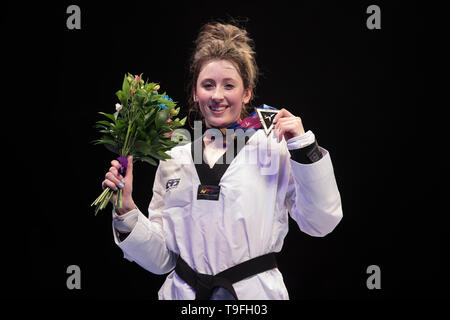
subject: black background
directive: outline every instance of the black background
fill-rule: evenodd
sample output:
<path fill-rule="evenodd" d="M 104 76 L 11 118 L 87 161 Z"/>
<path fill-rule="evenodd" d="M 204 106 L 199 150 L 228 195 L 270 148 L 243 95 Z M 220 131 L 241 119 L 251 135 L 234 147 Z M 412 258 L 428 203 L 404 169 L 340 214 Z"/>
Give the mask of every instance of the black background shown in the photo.
<path fill-rule="evenodd" d="M 130 1 L 118 3 L 63 2 L 59 4 L 9 3 L 2 9 L 3 95 L 4 161 L 4 172 L 9 176 L 4 185 L 8 193 L 3 206 L 5 264 L 8 268 L 4 287 L 12 297 L 41 297 L 71 299 L 96 298 L 110 299 L 119 297 L 155 299 L 165 277 L 152 274 L 125 259 L 113 240 L 110 208 L 95 216 L 91 204 L 101 191 L 100 185 L 114 155 L 102 147 L 89 143 L 100 136 L 92 126 L 100 117 L 97 112 L 113 112 L 118 89 L 126 72 L 143 75 L 158 83 L 182 108 L 182 116 L 186 114 L 186 90 L 188 60 L 196 34 L 201 25 L 213 19 L 239 18 L 255 41 L 258 64 L 261 70 L 255 105 L 265 104 L 286 109 L 301 117 L 306 130 L 313 130 L 320 145 L 330 151 L 343 204 L 344 218 L 334 231 L 324 238 L 315 238 L 302 233 L 293 221 L 278 260 L 291 299 L 368 299 L 439 298 L 443 296 L 443 232 L 436 216 L 423 208 L 428 188 L 420 182 L 427 158 L 421 150 L 422 140 L 419 102 L 423 94 L 423 82 L 418 65 L 418 39 L 423 26 L 413 2 L 354 1 L 346 3 L 336 1 L 260 2 L 165 1 L 136 3 Z M 139 163 L 135 165 L 134 200 L 144 213 L 151 199 L 155 168 Z M 81 266 L 82 290 L 68 290 L 66 267 L 73 264 Z M 66 9 L 72 3 L 81 7 L 81 30 L 68 30 Z M 366 9 L 372 3 L 381 7 L 381 30 L 368 30 Z M 368 265 L 378 265 L 381 269 L 381 290 L 367 290 Z"/>

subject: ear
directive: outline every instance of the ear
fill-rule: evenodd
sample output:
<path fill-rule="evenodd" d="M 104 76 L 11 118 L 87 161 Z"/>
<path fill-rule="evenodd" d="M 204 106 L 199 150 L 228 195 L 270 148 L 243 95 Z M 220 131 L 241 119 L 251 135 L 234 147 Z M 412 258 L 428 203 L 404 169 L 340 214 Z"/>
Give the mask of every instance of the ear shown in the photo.
<path fill-rule="evenodd" d="M 243 103 L 246 104 L 249 102 L 252 96 L 252 87 L 250 87 L 244 90 L 243 100 Z"/>
<path fill-rule="evenodd" d="M 193 101 L 197 103 L 198 102 L 198 98 L 196 92 L 195 88 L 194 90 L 193 88 L 192 93 Z"/>

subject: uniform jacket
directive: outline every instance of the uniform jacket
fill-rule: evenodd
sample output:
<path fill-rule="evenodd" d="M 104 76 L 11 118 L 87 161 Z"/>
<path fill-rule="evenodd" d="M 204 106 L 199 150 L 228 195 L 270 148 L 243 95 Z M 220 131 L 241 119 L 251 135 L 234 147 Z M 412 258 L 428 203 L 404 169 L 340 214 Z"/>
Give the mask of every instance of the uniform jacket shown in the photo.
<path fill-rule="evenodd" d="M 150 272 L 157 274 L 169 273 L 158 294 L 160 299 L 195 299 L 195 292 L 173 271 L 179 254 L 196 272 L 213 275 L 242 262 L 267 253 L 281 251 L 288 228 L 288 214 L 294 219 L 302 231 L 312 236 L 322 237 L 332 231 L 342 218 L 341 201 L 334 174 L 331 159 L 327 150 L 320 148 L 323 158 L 311 164 L 301 164 L 291 159 L 289 150 L 299 146 L 295 138 L 279 142 L 271 136 L 267 137 L 263 130 L 257 130 L 231 162 L 220 180 L 220 195 L 218 201 L 196 199 L 200 182 L 191 152 L 191 143 L 173 148 L 169 153 L 173 158 L 159 163 L 154 182 L 153 195 L 148 210 L 148 218 L 138 208 L 122 216 L 113 215 L 117 220 L 133 219 L 133 226 L 125 240 L 120 242 L 117 231 L 122 231 L 117 226 L 113 227 L 115 243 L 123 250 L 125 258 L 138 264 Z M 276 268 L 245 279 L 232 285 L 240 299 L 289 299 L 281 272 Z"/>

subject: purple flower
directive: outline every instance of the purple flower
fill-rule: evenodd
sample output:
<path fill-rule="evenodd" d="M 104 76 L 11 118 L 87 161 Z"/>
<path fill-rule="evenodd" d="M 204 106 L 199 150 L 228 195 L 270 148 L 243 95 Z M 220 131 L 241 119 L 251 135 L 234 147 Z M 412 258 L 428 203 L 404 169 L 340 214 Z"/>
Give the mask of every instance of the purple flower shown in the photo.
<path fill-rule="evenodd" d="M 121 156 L 117 158 L 117 159 L 121 165 L 121 167 L 118 171 L 121 175 L 125 177 L 126 173 L 126 172 L 128 161 L 126 156 Z"/>

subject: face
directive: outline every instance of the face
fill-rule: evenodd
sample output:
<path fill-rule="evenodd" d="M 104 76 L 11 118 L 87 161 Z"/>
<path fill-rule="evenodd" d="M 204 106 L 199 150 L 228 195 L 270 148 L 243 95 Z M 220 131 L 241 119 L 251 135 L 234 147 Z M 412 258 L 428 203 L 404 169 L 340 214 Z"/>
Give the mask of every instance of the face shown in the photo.
<path fill-rule="evenodd" d="M 251 88 L 244 89 L 243 81 L 239 73 L 233 64 L 226 60 L 214 60 L 205 63 L 201 70 L 197 79 L 196 88 L 194 95 L 194 101 L 198 102 L 200 110 L 204 118 L 207 127 L 225 128 L 230 124 L 239 119 L 243 105 L 249 102 L 251 95 Z"/>

